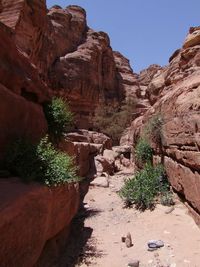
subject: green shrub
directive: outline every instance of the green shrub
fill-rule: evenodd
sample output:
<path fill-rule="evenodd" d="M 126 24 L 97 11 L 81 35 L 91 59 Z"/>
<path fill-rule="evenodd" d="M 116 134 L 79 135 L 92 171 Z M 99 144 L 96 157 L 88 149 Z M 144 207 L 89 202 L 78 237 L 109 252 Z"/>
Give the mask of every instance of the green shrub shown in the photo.
<path fill-rule="evenodd" d="M 135 155 L 137 162 L 142 163 L 142 164 L 148 162 L 148 161 L 152 161 L 153 154 L 153 150 L 147 140 L 143 138 L 140 138 L 137 144 L 136 143 L 135 151 Z"/>
<path fill-rule="evenodd" d="M 49 134 L 53 137 L 55 142 L 59 141 L 65 131 L 69 130 L 69 129 L 72 124 L 73 120 L 73 114 L 70 112 L 68 104 L 61 98 L 53 98 L 52 101 L 44 106 L 44 111 L 48 124 L 48 126 Z"/>
<path fill-rule="evenodd" d="M 36 153 L 38 158 L 40 162 L 40 168 L 43 174 L 43 178 L 42 176 L 43 182 L 47 185 L 57 185 L 78 180 L 78 178 L 76 174 L 76 169 L 73 165 L 73 161 L 72 158 L 65 153 L 55 150 L 55 149 L 51 143 L 49 142 L 47 137 L 46 137 L 42 139 L 37 147 Z"/>
<path fill-rule="evenodd" d="M 76 174 L 76 170 L 73 165 L 72 158 L 66 154 L 55 149 L 52 144 L 48 141 L 48 137 L 44 137 L 38 145 L 33 145 L 26 141 L 20 140 L 17 141 L 12 144 L 9 149 L 5 160 L 7 168 L 16 175 L 20 177 L 25 181 L 38 181 L 43 183 L 49 186 L 56 186 L 68 182 L 77 181 L 78 179 Z"/>
<path fill-rule="evenodd" d="M 162 165 L 157 165 L 159 166 L 154 167 L 149 163 L 147 163 L 144 168 L 143 170 L 136 172 L 135 176 L 134 177 L 127 180 L 126 180 L 124 185 L 120 191 L 120 195 L 126 202 L 130 202 L 136 205 L 136 208 L 141 209 L 152 208 L 154 204 L 155 197 L 166 190 L 167 190 L 166 183 L 163 179 L 164 173 L 164 169 Z"/>

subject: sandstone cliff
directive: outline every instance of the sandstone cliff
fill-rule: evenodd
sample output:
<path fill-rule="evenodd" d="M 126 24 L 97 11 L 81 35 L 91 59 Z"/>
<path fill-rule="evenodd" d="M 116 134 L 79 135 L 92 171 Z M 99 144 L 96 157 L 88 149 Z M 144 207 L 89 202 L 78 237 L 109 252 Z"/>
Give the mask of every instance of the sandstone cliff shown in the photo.
<path fill-rule="evenodd" d="M 161 131 L 162 139 L 161 149 L 158 144 L 152 144 L 155 150 L 155 154 L 158 154 L 163 161 L 170 181 L 174 189 L 182 195 L 192 208 L 196 215 L 196 219 L 200 219 L 200 207 L 199 203 L 200 187 L 199 183 L 200 179 L 200 89 L 200 51 L 199 26 L 191 29 L 181 49 L 177 50 L 170 59 L 169 65 L 164 68 L 158 68 L 150 78 L 146 90 L 152 107 L 142 116 L 138 118 L 133 122 L 126 135 L 122 137 L 121 144 L 133 143 L 135 145 L 145 126 L 155 113 L 162 117 L 163 123 Z M 142 77 L 149 71 L 141 72 Z"/>
<path fill-rule="evenodd" d="M 140 88 L 137 83 L 137 76 L 133 72 L 128 61 L 120 54 L 112 50 L 108 35 L 103 32 L 96 32 L 88 27 L 86 19 L 86 12 L 79 6 L 69 6 L 65 9 L 55 6 L 48 10 L 46 6 L 46 0 L 31 1 L 27 0 L 0 0 L 0 43 L 1 47 L 0 54 L 0 160 L 2 160 L 7 146 L 14 139 L 18 137 L 25 137 L 37 142 L 47 131 L 47 124 L 43 110 L 43 104 L 49 101 L 53 96 L 61 96 L 69 101 L 71 107 L 76 116 L 76 126 L 87 128 L 91 126 L 89 119 L 98 105 L 100 100 L 107 104 L 120 103 L 127 96 L 138 98 Z M 78 185 L 68 185 L 57 188 L 50 189 L 37 184 L 27 185 L 22 184 L 18 179 L 11 178 L 9 179 L 1 179 L 0 184 L 0 218 L 0 241 L 4 246 L 0 250 L 0 266 L 9 266 L 41 266 L 50 252 L 49 247 L 53 246 L 51 255 L 60 250 L 59 235 L 65 227 L 66 232 L 61 241 L 66 240 L 72 218 L 75 216 L 82 197 L 88 189 L 88 184 Z M 79 175 L 85 176 L 91 171 L 96 172 L 94 158 L 97 154 L 102 153 L 104 148 L 111 148 L 111 139 L 100 134 L 82 130 L 77 133 L 69 134 L 61 145 L 62 149 L 71 155 L 75 156 L 75 161 L 79 168 Z M 98 166 L 104 171 L 103 163 L 107 163 L 103 157 Z"/>
<path fill-rule="evenodd" d="M 126 97 L 126 93 L 131 94 L 138 97 L 133 93 L 137 91 L 136 78 L 127 60 L 121 54 L 113 52 L 108 35 L 103 32 L 96 32 L 87 26 L 86 13 L 83 9 L 77 6 L 68 6 L 65 10 L 56 5 L 47 11 L 45 0 L 30 1 L 26 0 L 15 1 L 9 0 L 7 1 L 1 1 L 1 6 L 0 21 L 6 25 L 12 32 L 14 42 L 18 48 L 35 66 L 40 78 L 51 90 L 51 95 L 59 95 L 67 99 L 76 115 L 77 126 L 86 128 L 90 126 L 89 118 L 98 105 L 100 98 L 107 103 L 120 102 Z"/>

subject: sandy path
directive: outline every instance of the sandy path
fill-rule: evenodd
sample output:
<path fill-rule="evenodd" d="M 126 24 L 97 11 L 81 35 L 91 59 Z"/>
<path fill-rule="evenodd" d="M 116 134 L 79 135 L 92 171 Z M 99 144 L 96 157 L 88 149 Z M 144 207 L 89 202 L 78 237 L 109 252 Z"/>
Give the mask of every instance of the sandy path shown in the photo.
<path fill-rule="evenodd" d="M 139 212 L 134 209 L 122 209 L 123 204 L 116 192 L 121 187 L 123 180 L 128 174 L 121 173 L 110 178 L 110 188 L 95 187 L 91 187 L 84 201 L 87 212 L 91 215 L 85 218 L 84 225 L 84 229 L 90 230 L 90 234 L 86 242 L 82 256 L 82 260 L 77 266 L 123 267 L 127 265 L 129 261 L 139 259 L 141 267 L 164 267 L 168 266 L 173 267 L 200 267 L 200 231 L 192 219 L 187 213 L 187 209 L 180 201 L 176 201 L 175 209 L 169 214 L 164 213 L 170 208 L 158 205 L 154 211 Z M 164 241 L 164 247 L 152 252 L 147 251 L 147 247 L 146 242 L 151 239 L 160 239 Z M 126 235 L 128 231 L 132 234 L 133 247 L 127 248 L 120 238 Z"/>

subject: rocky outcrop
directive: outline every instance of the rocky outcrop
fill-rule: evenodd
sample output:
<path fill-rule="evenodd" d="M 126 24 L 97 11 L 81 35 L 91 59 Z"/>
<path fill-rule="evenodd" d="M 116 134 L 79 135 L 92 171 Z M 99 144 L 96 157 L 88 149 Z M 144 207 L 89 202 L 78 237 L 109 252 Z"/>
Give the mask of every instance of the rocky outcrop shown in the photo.
<path fill-rule="evenodd" d="M 140 90 L 142 89 L 138 86 L 137 75 L 132 70 L 127 59 L 117 52 L 113 52 L 110 43 L 108 35 L 103 32 L 96 32 L 87 26 L 85 10 L 77 6 L 68 6 L 65 10 L 56 5 L 48 11 L 45 4 L 45 0 L 39 1 L 18 0 L 14 1 L 9 0 L 2 2 L 0 20 L 12 30 L 13 34 L 13 38 L 19 50 L 23 52 L 36 67 L 40 77 L 52 90 L 49 95 L 58 95 L 66 98 L 69 102 L 73 111 L 76 115 L 76 125 L 80 128 L 92 128 L 91 118 L 100 101 L 111 104 L 116 103 L 120 104 L 122 100 L 126 97 L 132 96 L 138 100 L 141 95 Z M 138 101 L 140 107 L 148 105 L 148 103 Z M 8 13 L 10 18 L 8 19 Z"/>
<path fill-rule="evenodd" d="M 135 144 L 153 115 L 157 115 L 162 119 L 163 123 L 160 130 L 161 145 L 157 143 L 152 144 L 155 153 L 158 153 L 165 166 L 169 179 L 174 189 L 181 194 L 195 211 L 196 216 L 200 213 L 199 198 L 200 192 L 199 188 L 200 170 L 200 80 L 200 41 L 193 36 L 190 29 L 190 33 L 181 49 L 177 50 L 170 59 L 170 64 L 163 69 L 157 71 L 153 76 L 148 86 L 148 92 L 150 101 L 153 106 L 142 116 L 136 119 L 126 133 L 121 140 L 121 144 Z M 198 31 L 198 27 L 192 30 L 193 32 Z M 189 43 L 190 38 L 196 41 Z"/>
<path fill-rule="evenodd" d="M 68 153 L 68 154 L 74 158 L 74 162 L 77 167 L 79 176 L 83 177 L 87 177 L 93 178 L 93 176 L 96 172 L 96 170 L 94 164 L 94 160 L 95 156 L 102 154 L 105 148 L 111 148 L 112 142 L 110 138 L 101 133 L 93 132 L 94 131 L 80 130 L 76 131 L 78 132 L 67 133 L 59 145 L 61 150 Z"/>
<path fill-rule="evenodd" d="M 5 179 L 1 179 L 0 184 L 1 189 L 0 194 L 0 234 L 1 232 L 0 239 L 2 245 L 0 251 L 1 266 L 19 267 L 24 266 L 33 266 L 39 259 L 41 262 L 40 256 L 46 244 L 50 240 L 65 228 L 69 229 L 70 222 L 77 211 L 79 204 L 79 188 L 78 184 L 73 184 L 52 188 L 36 184 L 29 185 L 23 184 L 16 178 Z M 55 245 L 52 253 L 56 254 L 56 250 L 61 249 Z M 66 239 L 67 235 L 62 237 Z"/>
<path fill-rule="evenodd" d="M 189 31 L 189 33 L 186 38 L 184 42 L 183 47 L 184 48 L 193 47 L 191 46 L 199 45 L 200 41 L 200 27 L 191 27 Z"/>
<path fill-rule="evenodd" d="M 116 74 L 112 51 L 110 47 L 108 36 L 102 32 L 95 32 L 92 30 L 88 30 L 87 34 L 86 41 L 78 47 L 76 51 L 67 54 L 62 57 L 60 57 L 54 65 L 51 71 L 51 81 L 54 85 L 54 88 L 63 92 L 64 97 L 68 99 L 71 104 L 73 110 L 76 114 L 76 118 L 78 121 L 78 127 L 83 128 L 88 127 L 88 119 L 94 112 L 98 104 L 101 96 L 105 101 L 114 100 L 119 101 L 119 91 L 117 90 L 118 86 L 115 80 L 115 76 Z"/>
<path fill-rule="evenodd" d="M 37 142 L 45 133 L 47 129 L 47 124 L 42 109 L 41 104 L 48 99 L 48 90 L 45 84 L 40 79 L 36 69 L 30 63 L 27 58 L 21 53 L 18 50 L 14 44 L 11 30 L 4 25 L 0 23 L 0 43 L 1 47 L 0 54 L 0 124 L 1 131 L 0 132 L 0 158 L 2 159 L 3 154 L 6 147 L 14 138 L 21 137 L 27 138 Z"/>

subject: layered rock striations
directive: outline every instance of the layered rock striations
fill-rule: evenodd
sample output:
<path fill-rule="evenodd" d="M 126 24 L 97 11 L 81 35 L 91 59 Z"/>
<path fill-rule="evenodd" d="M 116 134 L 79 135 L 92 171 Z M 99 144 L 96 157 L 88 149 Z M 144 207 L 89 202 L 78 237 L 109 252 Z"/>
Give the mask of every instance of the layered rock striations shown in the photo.
<path fill-rule="evenodd" d="M 132 124 L 127 133 L 121 140 L 122 144 L 132 143 L 135 145 L 145 126 L 149 124 L 152 116 L 156 114 L 162 119 L 163 123 L 160 132 L 162 142 L 161 147 L 157 144 L 152 144 L 155 149 L 155 153 L 160 155 L 165 166 L 170 182 L 175 190 L 183 196 L 195 212 L 196 217 L 199 221 L 200 215 L 200 207 L 199 203 L 200 189 L 199 183 L 200 179 L 200 60 L 200 42 L 198 38 L 199 32 L 199 27 L 191 28 L 189 34 L 184 42 L 183 47 L 175 52 L 170 59 L 169 65 L 164 68 L 157 71 L 150 80 L 147 89 L 149 99 L 152 106 L 144 115 L 136 119 Z"/>
<path fill-rule="evenodd" d="M 0 240 L 2 245 L 0 251 L 0 256 L 1 266 L 19 267 L 24 266 L 42 266 L 37 264 L 39 257 L 41 262 L 44 257 L 46 260 L 45 266 L 50 266 L 48 263 L 52 255 L 45 254 L 45 248 L 55 236 L 65 228 L 66 228 L 65 235 L 62 236 L 62 240 L 66 242 L 70 227 L 70 222 L 77 211 L 79 206 L 79 184 L 73 184 L 51 188 L 45 187 L 38 184 L 23 184 L 16 178 L 11 178 L 9 179 L 1 179 L 0 183 L 1 187 L 0 194 Z M 56 243 L 54 240 L 54 246 L 51 254 L 56 255 L 60 249 L 59 239 L 57 238 Z"/>
<path fill-rule="evenodd" d="M 0 23 L 0 43 L 1 47 L 0 52 L 0 130 L 0 159 L 3 156 L 6 145 L 13 139 L 19 137 L 26 137 L 34 141 L 38 140 L 46 133 L 47 125 L 41 105 L 41 103 L 48 99 L 48 87 L 41 81 L 36 68 L 29 62 L 28 58 L 21 53 L 16 47 L 14 43 L 14 38 L 11 30 L 4 25 Z"/>
<path fill-rule="evenodd" d="M 94 112 L 100 101 L 106 103 L 120 103 L 127 95 L 131 95 L 136 98 L 140 97 L 140 88 L 137 84 L 137 77 L 133 72 L 126 58 L 117 52 L 113 52 L 108 35 L 103 32 L 97 32 L 91 29 L 87 25 L 85 10 L 77 6 L 69 6 L 64 9 L 58 6 L 54 6 L 47 11 L 45 0 L 30 1 L 26 0 L 18 1 L 1 1 L 2 4 L 0 17 L 0 21 L 11 29 L 14 41 L 19 50 L 27 56 L 30 62 L 34 64 L 40 77 L 41 81 L 45 82 L 51 90 L 51 96 L 56 95 L 61 96 L 67 99 L 76 115 L 77 126 L 87 128 L 91 126 L 90 117 Z M 10 18 L 8 20 L 8 13 Z"/>
<path fill-rule="evenodd" d="M 119 105 L 124 99 L 130 95 L 134 98 L 138 98 L 140 88 L 137 82 L 137 75 L 134 75 L 127 59 L 117 52 L 113 52 L 108 35 L 103 32 L 96 32 L 88 27 L 85 10 L 77 6 L 69 6 L 63 9 L 57 6 L 47 9 L 45 0 L 0 0 L 0 141 L 0 161 L 4 156 L 6 148 L 12 140 L 20 137 L 29 139 L 34 142 L 39 140 L 46 134 L 48 126 L 43 111 L 43 105 L 55 96 L 60 96 L 69 101 L 72 110 L 75 114 L 77 127 L 87 128 L 91 126 L 90 117 L 94 112 L 100 101 L 110 105 L 114 103 Z M 77 212 L 80 201 L 89 186 L 68 185 L 51 189 L 37 184 L 27 185 L 22 184 L 18 179 L 11 178 L 7 180 L 1 179 L 0 194 L 1 203 L 0 212 L 0 239 L 3 247 L 0 251 L 0 261 L 2 266 L 41 266 L 46 264 L 45 257 L 49 258 L 49 252 L 52 248 L 52 257 L 60 251 L 58 235 L 66 228 L 65 242 L 69 231 L 70 222 Z M 73 156 L 81 176 L 94 175 L 97 171 L 96 163 L 94 158 L 106 148 L 110 149 L 112 145 L 110 139 L 100 134 L 82 130 L 75 133 L 69 134 L 61 145 L 63 150 Z M 123 157 L 119 163 L 126 161 Z"/>

